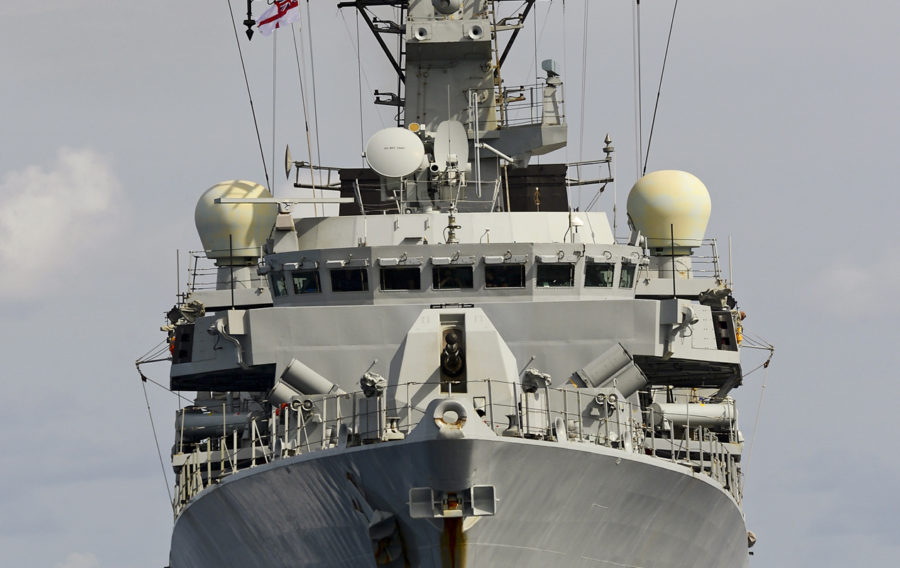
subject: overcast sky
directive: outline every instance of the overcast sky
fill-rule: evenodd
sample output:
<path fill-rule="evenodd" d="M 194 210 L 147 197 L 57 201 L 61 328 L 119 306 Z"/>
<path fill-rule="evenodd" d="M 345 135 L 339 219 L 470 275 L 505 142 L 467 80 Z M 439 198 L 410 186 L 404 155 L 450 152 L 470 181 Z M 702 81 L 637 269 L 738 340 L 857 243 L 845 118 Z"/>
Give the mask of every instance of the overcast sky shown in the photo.
<path fill-rule="evenodd" d="M 47 0 L 0 7 L 0 117 L 0 337 L 4 406 L 0 419 L 0 564 L 57 568 L 165 567 L 173 519 L 134 360 L 165 337 L 158 329 L 176 293 L 176 250 L 200 249 L 193 227 L 193 206 L 203 190 L 223 179 L 265 180 L 226 0 L 97 3 L 84 0 Z M 708 236 L 732 237 L 735 292 L 748 317 L 745 328 L 777 346 L 771 368 L 751 374 L 738 392 L 744 435 L 754 448 L 747 464 L 745 508 L 749 528 L 759 537 L 751 567 L 893 566 L 900 555 L 900 533 L 895 409 L 900 387 L 891 363 L 897 350 L 898 196 L 893 180 L 900 128 L 900 4 L 886 0 L 755 2 L 685 0 L 679 3 L 648 169 L 684 168 L 700 177 L 711 191 L 713 210 Z M 504 69 L 507 84 L 534 82 L 534 59 L 555 58 L 563 68 L 572 146 L 555 159 L 598 158 L 604 134 L 609 131 L 617 148 L 617 186 L 598 200 L 602 210 L 624 201 L 636 173 L 631 1 L 590 1 L 586 58 L 582 52 L 584 2 L 539 2 L 517 53 Z M 320 157 L 325 165 L 358 167 L 361 142 L 355 16 L 339 14 L 330 0 L 313 0 L 313 52 L 300 35 L 311 121 L 318 120 Z M 277 191 L 285 191 L 282 174 L 272 172 L 272 56 L 276 42 L 275 162 L 290 142 L 296 159 L 307 159 L 292 34 L 284 29 L 271 38 L 241 36 L 268 166 Z M 645 0 L 641 5 L 645 138 L 652 111 L 673 2 Z M 370 106 L 371 90 L 395 90 L 395 82 L 369 35 L 362 33 L 363 139 L 391 121 L 390 109 Z M 164 457 L 168 457 L 177 400 L 154 386 L 148 392 Z M 167 364 L 147 368 L 149 377 L 167 383 Z M 764 360 L 764 353 L 745 353 L 747 371 Z M 310 60 L 316 67 L 314 114 Z M 244 2 L 233 0 L 239 27 Z M 765 382 L 764 399 L 756 426 L 757 405 Z"/>

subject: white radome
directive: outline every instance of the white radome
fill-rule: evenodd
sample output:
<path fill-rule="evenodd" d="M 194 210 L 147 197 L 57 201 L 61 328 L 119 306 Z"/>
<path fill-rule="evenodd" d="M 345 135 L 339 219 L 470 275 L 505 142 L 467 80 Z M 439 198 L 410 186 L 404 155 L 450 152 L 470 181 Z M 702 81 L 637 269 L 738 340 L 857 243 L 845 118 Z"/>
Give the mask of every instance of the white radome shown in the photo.
<path fill-rule="evenodd" d="M 690 254 L 690 250 L 699 246 L 704 237 L 711 210 L 711 202 L 709 193 L 705 185 L 695 176 L 687 172 L 675 170 L 662 170 L 649 173 L 640 178 L 630 191 L 627 202 L 627 210 L 633 226 L 648 238 L 648 247 L 652 249 L 671 249 L 673 241 L 672 233 L 674 228 L 674 253 L 681 255 Z"/>
<path fill-rule="evenodd" d="M 272 198 L 271 194 L 265 187 L 254 182 L 241 180 L 231 180 L 218 183 L 207 190 L 199 199 L 195 209 L 195 224 L 207 257 L 215 259 L 219 265 L 242 263 L 248 258 L 255 260 L 259 255 L 260 248 L 269 237 L 277 214 L 277 205 L 270 203 L 215 203 L 217 198 Z"/>
<path fill-rule="evenodd" d="M 425 151 L 422 141 L 416 134 L 407 129 L 398 127 L 393 127 L 380 130 L 369 139 L 366 145 L 366 159 L 372 169 L 382 176 L 389 178 L 398 178 L 407 176 L 414 172 L 421 166 Z"/>

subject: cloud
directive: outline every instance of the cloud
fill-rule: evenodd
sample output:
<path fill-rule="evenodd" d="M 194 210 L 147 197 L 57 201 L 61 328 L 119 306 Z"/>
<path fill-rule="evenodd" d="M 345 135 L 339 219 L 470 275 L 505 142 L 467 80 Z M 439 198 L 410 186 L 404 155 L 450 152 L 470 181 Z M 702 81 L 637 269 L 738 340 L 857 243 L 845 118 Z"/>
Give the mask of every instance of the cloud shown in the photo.
<path fill-rule="evenodd" d="M 110 165 L 104 157 L 89 149 L 60 148 L 54 163 L 45 168 L 33 165 L 0 176 L 0 262 L 7 276 L 0 280 L 0 299 L 20 298 L 39 294 L 46 285 L 51 273 L 64 274 L 64 269 L 84 260 L 82 253 L 99 249 L 100 242 L 118 223 L 117 216 L 112 210 L 121 186 Z"/>
<path fill-rule="evenodd" d="M 55 568 L 100 568 L 101 565 L 95 555 L 88 553 L 73 552 L 68 555 L 64 561 L 55 565 Z"/>

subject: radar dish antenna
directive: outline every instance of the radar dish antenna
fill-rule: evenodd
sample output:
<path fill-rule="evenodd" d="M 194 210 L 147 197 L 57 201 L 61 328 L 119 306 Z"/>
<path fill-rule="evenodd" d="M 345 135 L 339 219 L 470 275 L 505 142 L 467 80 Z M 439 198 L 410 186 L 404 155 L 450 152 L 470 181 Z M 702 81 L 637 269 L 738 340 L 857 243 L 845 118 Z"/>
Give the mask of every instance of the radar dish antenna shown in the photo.
<path fill-rule="evenodd" d="M 454 120 L 447 120 L 439 124 L 434 135 L 434 155 L 435 161 L 440 171 L 445 171 L 449 162 L 453 161 L 457 164 L 468 164 L 469 142 L 465 128 L 461 122 Z"/>
<path fill-rule="evenodd" d="M 366 159 L 372 169 L 383 177 L 390 178 L 398 178 L 407 176 L 418 170 L 422 163 L 425 153 L 424 145 L 419 137 L 408 129 L 397 127 L 393 127 L 380 130 L 373 135 L 366 144 Z"/>
<path fill-rule="evenodd" d="M 284 164 L 286 179 L 290 179 L 290 174 L 292 170 L 293 166 L 293 159 L 288 145 L 286 145 L 285 151 Z"/>

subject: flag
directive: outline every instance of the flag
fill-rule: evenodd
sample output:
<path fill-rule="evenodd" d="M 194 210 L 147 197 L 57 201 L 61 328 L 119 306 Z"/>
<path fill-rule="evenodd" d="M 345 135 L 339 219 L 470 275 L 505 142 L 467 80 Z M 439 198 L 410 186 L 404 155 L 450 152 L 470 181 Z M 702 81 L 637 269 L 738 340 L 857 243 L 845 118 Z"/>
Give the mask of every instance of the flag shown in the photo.
<path fill-rule="evenodd" d="M 265 36 L 269 35 L 283 24 L 286 25 L 298 21 L 300 13 L 298 0 L 275 0 L 274 4 L 271 6 L 259 17 L 257 25 L 259 31 Z"/>

